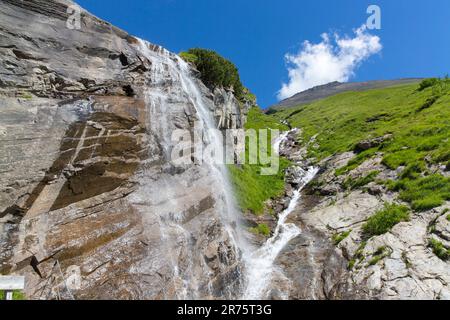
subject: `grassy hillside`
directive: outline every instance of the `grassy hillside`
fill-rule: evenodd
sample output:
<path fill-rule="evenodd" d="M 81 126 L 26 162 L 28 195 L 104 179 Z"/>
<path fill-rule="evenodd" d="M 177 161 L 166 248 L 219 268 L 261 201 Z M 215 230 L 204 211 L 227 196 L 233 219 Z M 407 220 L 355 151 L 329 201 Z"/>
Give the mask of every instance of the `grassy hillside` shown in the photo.
<path fill-rule="evenodd" d="M 270 116 L 279 120 L 288 120 L 292 126 L 302 128 L 306 139 L 316 136 L 316 143 L 309 150 L 310 156 L 320 160 L 337 153 L 354 150 L 360 141 L 389 136 L 379 145 L 358 153 L 347 166 L 337 171 L 337 176 L 355 168 L 365 160 L 379 153 L 383 153 L 383 164 L 391 169 L 396 169 L 400 166 L 404 167 L 399 180 L 385 182 L 391 189 L 399 191 L 401 199 L 411 204 L 414 210 L 421 211 L 439 206 L 446 200 L 450 200 L 450 178 L 446 178 L 441 172 L 434 169 L 438 166 L 446 166 L 448 171 L 450 167 L 450 84 L 449 79 L 424 81 L 421 85 L 417 84 L 405 85 L 383 89 L 371 90 L 363 92 L 348 92 L 306 105 L 277 112 Z"/>
<path fill-rule="evenodd" d="M 277 175 L 269 176 L 263 176 L 260 174 L 261 166 L 257 165 L 244 164 L 240 166 L 234 165 L 229 166 L 231 176 L 235 189 L 237 198 L 241 208 L 245 211 L 251 212 L 257 215 L 262 213 L 264 208 L 263 206 L 265 201 L 273 197 L 279 196 L 284 190 L 285 185 L 284 180 L 284 170 L 290 165 L 289 161 L 284 158 L 280 158 L 280 169 Z M 246 129 L 254 129 L 256 130 L 269 128 L 284 131 L 288 130 L 287 126 L 281 124 L 278 120 L 263 113 L 256 107 L 249 111 Z"/>

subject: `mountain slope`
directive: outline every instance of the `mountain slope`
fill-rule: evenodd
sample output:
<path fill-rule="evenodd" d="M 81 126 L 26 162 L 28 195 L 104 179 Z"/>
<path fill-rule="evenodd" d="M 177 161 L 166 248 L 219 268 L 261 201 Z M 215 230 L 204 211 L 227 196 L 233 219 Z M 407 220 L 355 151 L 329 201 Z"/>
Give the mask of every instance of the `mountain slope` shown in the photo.
<path fill-rule="evenodd" d="M 361 82 L 352 82 L 346 83 L 334 82 L 312 88 L 296 94 L 291 97 L 284 100 L 269 108 L 276 110 L 288 107 L 295 107 L 300 105 L 309 103 L 341 93 L 352 91 L 366 91 L 372 89 L 378 89 L 390 87 L 398 85 L 413 83 L 417 83 L 421 81 L 421 79 L 415 78 L 410 79 L 384 80 Z"/>
<path fill-rule="evenodd" d="M 290 219 L 306 229 L 316 230 L 334 243 L 338 252 L 348 260 L 349 276 L 347 282 L 360 286 L 367 296 L 391 299 L 450 299 L 450 214 L 450 84 L 447 78 L 420 87 L 417 83 L 359 92 L 346 92 L 304 105 L 282 109 L 270 116 L 302 130 L 299 140 L 309 163 L 320 167 L 320 172 L 304 192 L 302 201 Z M 299 248 L 290 245 L 278 258 L 286 274 L 294 274 L 295 261 L 291 258 Z M 301 290 L 300 286 L 291 290 L 291 296 L 297 296 Z M 313 243 L 309 252 L 315 252 Z"/>

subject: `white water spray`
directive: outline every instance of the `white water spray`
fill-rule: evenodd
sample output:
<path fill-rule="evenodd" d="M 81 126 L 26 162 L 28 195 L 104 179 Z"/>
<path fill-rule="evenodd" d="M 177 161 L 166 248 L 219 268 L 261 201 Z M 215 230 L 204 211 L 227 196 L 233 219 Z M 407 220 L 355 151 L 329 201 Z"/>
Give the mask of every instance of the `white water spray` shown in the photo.
<path fill-rule="evenodd" d="M 222 146 L 222 138 L 221 133 L 215 130 L 216 126 L 213 115 L 214 105 L 210 102 L 206 102 L 202 94 L 198 80 L 191 75 L 191 69 L 187 63 L 177 56 L 160 47 L 156 47 L 140 39 L 139 44 L 139 52 L 151 61 L 151 82 L 147 86 L 145 97 L 150 116 L 149 121 L 149 126 L 160 142 L 168 167 L 170 160 L 170 151 L 176 142 L 170 140 L 174 129 L 174 118 L 170 115 L 176 110 L 182 109 L 189 105 L 193 105 L 199 120 L 200 129 L 203 133 L 203 143 L 207 145 Z M 141 193 L 141 198 L 154 197 L 146 201 L 165 203 L 158 212 L 161 237 L 163 248 L 161 252 L 172 265 L 174 282 L 179 299 L 194 299 L 201 298 L 204 293 L 199 293 L 200 288 L 198 284 L 212 277 L 208 268 L 199 266 L 200 260 L 196 260 L 191 240 L 192 236 L 182 223 L 183 215 L 180 211 L 183 204 L 178 202 L 180 192 L 185 197 L 189 197 L 189 187 L 184 186 L 185 181 L 169 174 L 161 180 L 165 183 L 157 192 L 152 187 L 151 175 L 143 177 L 144 183 L 148 189 Z M 188 170 L 201 170 L 207 173 L 207 179 L 213 189 L 209 190 L 215 197 L 215 209 L 219 216 L 220 223 L 228 235 L 235 254 L 240 255 L 240 248 L 244 247 L 244 238 L 240 236 L 239 225 L 240 214 L 236 206 L 226 167 L 222 164 L 205 161 L 201 166 L 192 165 Z M 186 257 L 191 267 L 182 269 L 179 263 L 180 255 L 187 252 Z M 187 247 L 187 251 L 180 249 L 180 243 Z M 197 190 L 191 190 L 198 193 L 198 188 L 207 188 L 207 186 L 197 186 Z M 230 297 L 238 292 L 226 294 Z"/>

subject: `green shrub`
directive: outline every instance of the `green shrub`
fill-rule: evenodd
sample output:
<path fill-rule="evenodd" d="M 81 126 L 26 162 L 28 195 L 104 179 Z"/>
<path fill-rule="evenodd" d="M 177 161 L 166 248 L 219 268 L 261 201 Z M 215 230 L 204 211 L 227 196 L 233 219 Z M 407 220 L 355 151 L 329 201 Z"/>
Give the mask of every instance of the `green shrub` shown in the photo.
<path fill-rule="evenodd" d="M 447 260 L 450 258 L 450 249 L 447 249 L 443 244 L 443 243 L 434 239 L 430 239 L 429 244 L 430 248 L 432 248 L 434 254 L 442 260 L 446 261 Z"/>
<path fill-rule="evenodd" d="M 439 80 L 432 88 L 432 94 L 437 97 L 439 98 L 443 95 L 447 93 L 450 89 L 450 80 L 448 76 L 448 75 L 444 78 L 439 78 Z"/>
<path fill-rule="evenodd" d="M 450 178 L 447 178 L 439 174 L 434 174 L 429 176 L 413 180 L 403 180 L 397 183 L 397 190 L 401 190 L 400 195 L 400 199 L 411 203 L 414 210 L 419 211 L 425 211 L 442 205 L 445 200 L 450 200 Z"/>
<path fill-rule="evenodd" d="M 186 52 L 181 52 L 179 55 L 182 59 L 189 63 L 191 63 L 195 65 L 197 63 L 198 59 L 196 55 Z"/>
<path fill-rule="evenodd" d="M 348 270 L 352 270 L 354 267 L 357 261 L 355 260 L 357 259 L 351 259 L 348 264 Z"/>
<path fill-rule="evenodd" d="M 413 201 L 412 204 L 412 208 L 416 211 L 421 212 L 433 209 L 434 208 L 441 206 L 443 204 L 444 200 L 437 195 L 431 195 L 423 199 Z"/>
<path fill-rule="evenodd" d="M 381 260 L 383 259 L 383 256 L 374 256 L 374 258 L 373 256 L 369 262 L 368 261 L 369 266 L 375 265 L 376 264 Z"/>
<path fill-rule="evenodd" d="M 417 151 L 413 149 L 404 149 L 406 150 L 402 150 L 391 153 L 387 155 L 383 158 L 382 163 L 390 169 L 395 170 L 400 166 L 408 165 L 411 161 L 417 158 Z"/>
<path fill-rule="evenodd" d="M 214 51 L 200 48 L 193 48 L 185 52 L 180 53 L 180 56 L 187 61 L 194 64 L 201 74 L 201 79 L 205 85 L 212 89 L 218 87 L 233 88 L 236 98 L 240 99 L 240 100 L 245 98 L 244 93 L 244 88 L 240 80 L 238 70 L 232 62 L 224 58 Z"/>
<path fill-rule="evenodd" d="M 260 234 L 266 236 L 266 237 L 270 236 L 271 231 L 270 230 L 269 226 L 267 224 L 261 223 L 263 224 L 258 224 L 256 227 L 250 228 L 250 231 L 256 234 Z"/>
<path fill-rule="evenodd" d="M 374 253 L 371 260 L 368 262 L 369 266 L 375 265 L 376 264 L 381 260 L 387 256 L 390 255 L 386 246 L 381 246 L 383 247 L 379 247 Z"/>
<path fill-rule="evenodd" d="M 352 230 L 349 230 L 347 231 L 335 234 L 332 236 L 332 240 L 335 245 L 337 245 L 350 235 L 350 234 Z"/>
<path fill-rule="evenodd" d="M 273 115 L 279 111 L 273 108 L 269 108 L 266 112 L 267 115 Z"/>
<path fill-rule="evenodd" d="M 426 88 L 433 87 L 435 85 L 439 82 L 439 79 L 437 78 L 427 78 L 420 82 L 419 86 L 418 91 L 422 91 L 426 89 Z"/>
<path fill-rule="evenodd" d="M 365 242 L 364 240 L 359 246 L 351 260 L 349 261 L 348 265 L 348 269 L 350 270 L 359 262 L 364 260 L 365 258 L 364 254 L 364 250 L 367 244 L 366 240 Z"/>
<path fill-rule="evenodd" d="M 366 235 L 370 237 L 371 236 L 380 235 L 385 233 L 389 231 L 394 226 L 400 222 L 409 220 L 409 209 L 405 206 L 394 204 L 388 204 L 386 203 L 383 210 L 377 212 L 367 220 L 367 221 L 363 226 L 363 230 Z"/>
<path fill-rule="evenodd" d="M 444 162 L 450 161 L 450 145 L 448 145 L 447 148 L 444 149 L 444 148 L 436 150 L 433 154 L 433 160 L 438 163 L 440 162 Z"/>
<path fill-rule="evenodd" d="M 417 162 L 416 162 L 409 164 L 401 173 L 399 177 L 401 178 L 399 179 L 416 179 L 420 177 L 420 173 L 424 171 L 425 171 L 425 167 L 423 163 Z"/>

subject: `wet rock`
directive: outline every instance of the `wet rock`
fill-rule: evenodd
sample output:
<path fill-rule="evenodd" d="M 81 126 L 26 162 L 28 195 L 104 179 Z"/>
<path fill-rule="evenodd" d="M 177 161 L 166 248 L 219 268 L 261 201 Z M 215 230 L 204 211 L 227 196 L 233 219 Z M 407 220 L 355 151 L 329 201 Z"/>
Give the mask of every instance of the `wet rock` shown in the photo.
<path fill-rule="evenodd" d="M 0 22 L 0 171 L 0 269 L 2 273 L 20 274 L 26 277 L 26 295 L 31 299 L 137 299 L 214 298 L 231 297 L 239 292 L 241 284 L 239 251 L 233 242 L 220 212 L 226 206 L 222 189 L 217 187 L 217 173 L 205 164 L 180 167 L 169 165 L 170 135 L 174 129 L 191 129 L 200 116 L 187 95 L 182 89 L 175 55 L 156 45 L 146 44 L 82 10 L 81 30 L 66 28 L 67 6 L 76 5 L 72 1 L 8 0 L 0 3 L 2 18 Z M 206 111 L 216 116 L 221 128 L 241 128 L 245 122 L 249 106 L 239 104 L 230 91 L 218 89 L 213 93 L 193 76 L 192 82 L 203 98 Z M 36 256 L 42 280 L 29 264 L 30 256 Z"/>
<path fill-rule="evenodd" d="M 420 214 L 411 213 L 411 221 L 396 224 L 390 232 L 367 239 L 362 231 L 362 227 L 368 218 L 383 207 L 384 202 L 395 202 L 396 195 L 375 182 L 370 183 L 362 188 L 345 192 L 341 189 L 332 195 L 319 192 L 348 179 L 356 179 L 378 170 L 378 179 L 397 179 L 402 167 L 397 172 L 387 169 L 381 164 L 382 154 L 377 154 L 372 158 L 367 160 L 358 167 L 339 177 L 334 175 L 339 157 L 334 156 L 327 159 L 324 168 L 303 194 L 303 201 L 291 216 L 290 221 L 299 221 L 308 228 L 319 230 L 325 238 L 331 239 L 336 235 L 349 233 L 337 246 L 338 253 L 348 261 L 349 271 L 344 277 L 346 283 L 338 290 L 342 295 L 350 288 L 352 298 L 411 299 L 443 299 L 448 296 L 449 271 L 448 262 L 438 258 L 429 247 L 429 239 L 433 238 L 447 246 L 448 222 L 445 211 L 449 204 Z M 316 252 L 317 243 L 306 246 L 311 253 Z M 292 261 L 286 264 L 286 268 L 291 268 Z M 314 196 L 314 201 L 307 200 Z"/>

